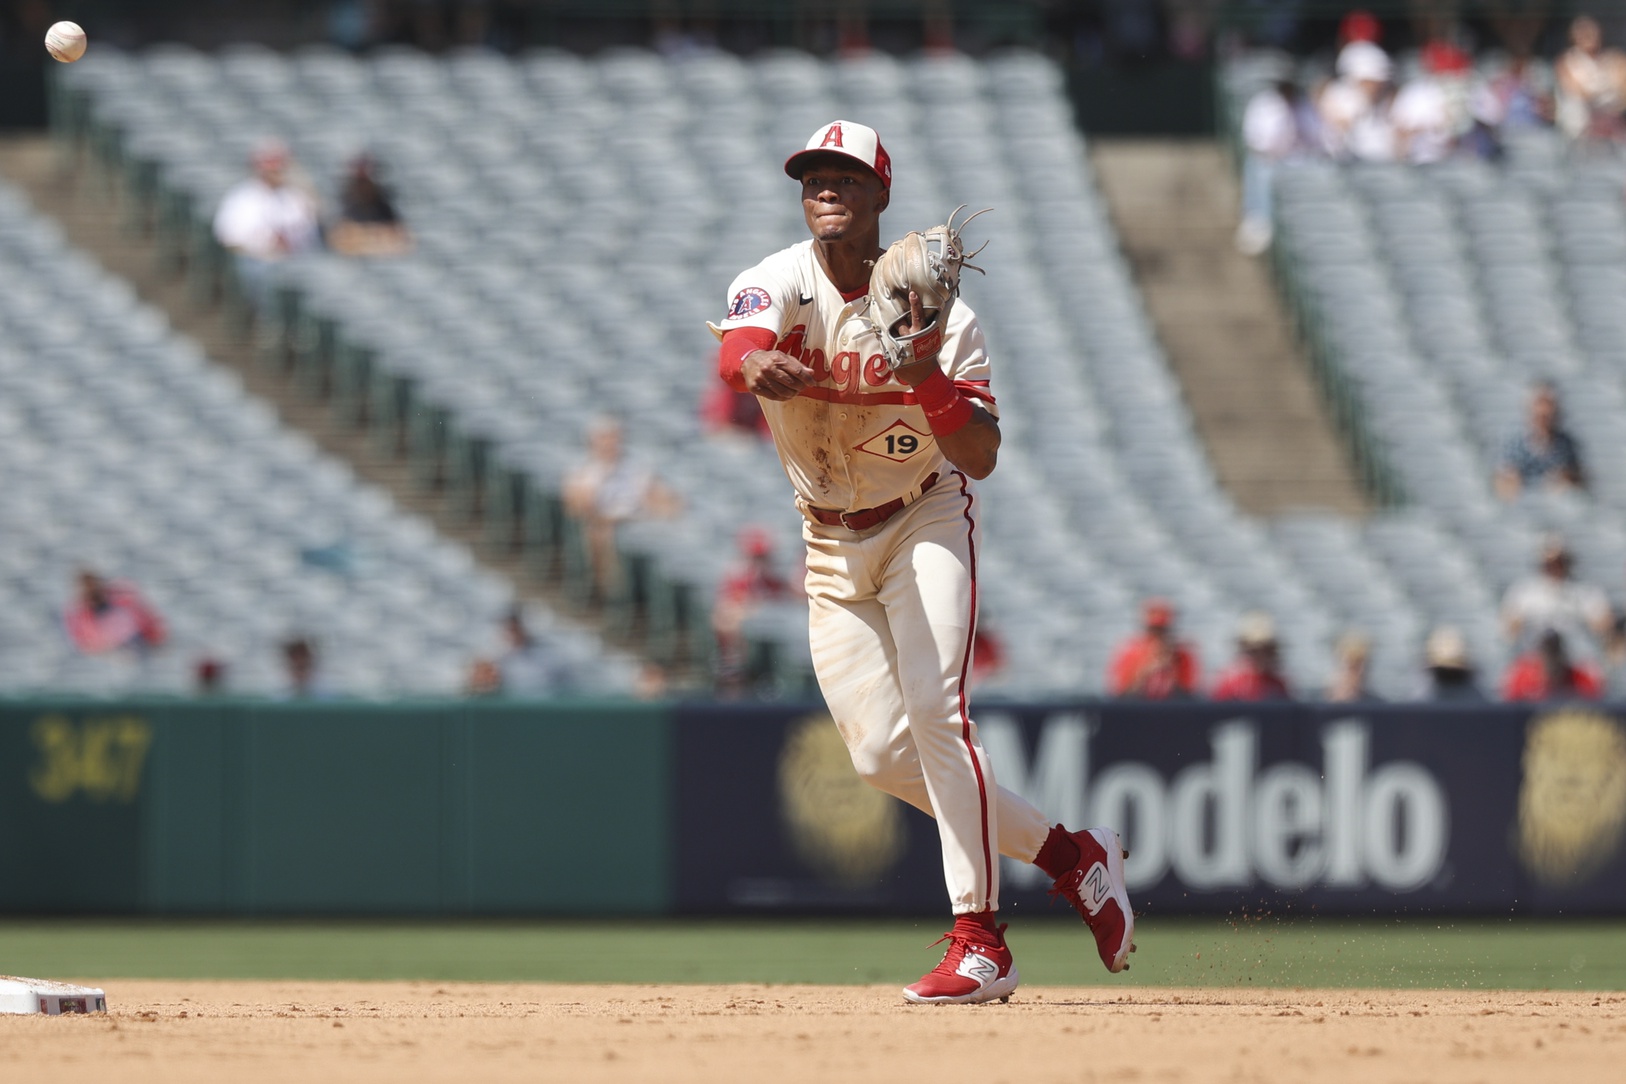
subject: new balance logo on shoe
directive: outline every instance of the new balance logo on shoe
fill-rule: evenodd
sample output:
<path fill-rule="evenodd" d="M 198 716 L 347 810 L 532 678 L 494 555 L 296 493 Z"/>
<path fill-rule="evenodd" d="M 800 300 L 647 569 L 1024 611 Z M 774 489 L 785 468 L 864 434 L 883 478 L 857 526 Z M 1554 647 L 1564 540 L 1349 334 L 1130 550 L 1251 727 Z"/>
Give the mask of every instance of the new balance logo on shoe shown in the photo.
<path fill-rule="evenodd" d="M 964 931 L 952 930 L 941 939 L 949 941 L 949 946 L 940 964 L 902 992 L 906 1000 L 919 1004 L 977 1004 L 996 1000 L 1006 1001 L 1018 986 L 1019 976 L 1009 949 L 1004 942 L 1004 925 L 997 930 L 998 944 L 981 944 L 981 932 L 974 941 Z"/>
<path fill-rule="evenodd" d="M 1135 950 L 1134 940 L 1135 920 L 1124 883 L 1123 858 L 1127 855 L 1116 832 L 1104 827 L 1069 834 L 1079 848 L 1079 864 L 1055 880 L 1050 894 L 1062 897 L 1078 912 L 1094 938 L 1102 962 L 1112 974 L 1128 969 L 1127 955 Z"/>
<path fill-rule="evenodd" d="M 1112 894 L 1112 888 L 1108 871 L 1104 863 L 1096 863 L 1084 875 L 1079 887 L 1081 900 L 1091 915 L 1099 914 L 1102 907 Z"/>
<path fill-rule="evenodd" d="M 996 962 L 969 949 L 956 970 L 958 975 L 975 980 L 978 984 L 991 982 L 998 977 L 1000 969 Z"/>

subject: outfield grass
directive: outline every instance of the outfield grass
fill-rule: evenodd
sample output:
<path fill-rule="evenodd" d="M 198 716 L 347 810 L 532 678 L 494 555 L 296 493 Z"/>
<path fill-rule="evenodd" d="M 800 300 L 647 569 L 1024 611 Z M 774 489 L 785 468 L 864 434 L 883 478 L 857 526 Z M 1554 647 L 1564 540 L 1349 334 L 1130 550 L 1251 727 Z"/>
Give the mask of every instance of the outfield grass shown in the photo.
<path fill-rule="evenodd" d="M 908 981 L 935 962 L 941 950 L 929 947 L 942 924 L 923 920 L 754 921 L 298 922 L 0 920 L 0 973 L 66 978 L 379 979 L 498 981 L 860 983 Z M 1327 987 L 1626 989 L 1626 922 L 1505 920 L 1153 919 L 1142 921 L 1131 972 L 1114 978 L 1104 973 L 1077 921 L 1029 919 L 1016 923 L 1008 934 L 1025 982 L 1035 984 Z"/>

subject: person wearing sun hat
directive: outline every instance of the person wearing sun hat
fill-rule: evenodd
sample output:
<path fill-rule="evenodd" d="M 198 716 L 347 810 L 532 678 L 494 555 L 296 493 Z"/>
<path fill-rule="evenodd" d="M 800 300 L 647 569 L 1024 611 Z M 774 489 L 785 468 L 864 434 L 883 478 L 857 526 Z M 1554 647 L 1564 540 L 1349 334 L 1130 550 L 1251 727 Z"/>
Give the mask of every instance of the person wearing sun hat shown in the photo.
<path fill-rule="evenodd" d="M 1274 622 L 1268 613 L 1253 611 L 1244 615 L 1238 624 L 1237 641 L 1239 650 L 1237 660 L 1219 675 L 1210 695 L 1215 700 L 1255 701 L 1292 699 L 1292 693 L 1280 670 L 1280 655 Z"/>

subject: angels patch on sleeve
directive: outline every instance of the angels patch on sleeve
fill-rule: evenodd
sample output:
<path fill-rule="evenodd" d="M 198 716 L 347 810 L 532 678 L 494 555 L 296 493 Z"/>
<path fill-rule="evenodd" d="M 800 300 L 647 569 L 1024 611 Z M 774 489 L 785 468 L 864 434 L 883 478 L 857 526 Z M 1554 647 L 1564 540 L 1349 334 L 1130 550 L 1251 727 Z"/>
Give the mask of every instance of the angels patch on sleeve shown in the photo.
<path fill-rule="evenodd" d="M 731 301 L 727 319 L 732 321 L 752 317 L 770 308 L 773 301 L 767 291 L 759 287 L 746 287 L 735 294 Z"/>

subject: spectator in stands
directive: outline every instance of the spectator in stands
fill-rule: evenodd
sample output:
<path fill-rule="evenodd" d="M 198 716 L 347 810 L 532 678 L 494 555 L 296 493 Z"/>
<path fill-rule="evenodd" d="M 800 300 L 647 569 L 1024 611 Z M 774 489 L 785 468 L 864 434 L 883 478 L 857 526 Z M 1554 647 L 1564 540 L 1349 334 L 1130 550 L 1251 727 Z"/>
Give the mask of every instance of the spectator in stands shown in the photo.
<path fill-rule="evenodd" d="M 195 693 L 200 696 L 213 696 L 226 692 L 226 677 L 227 667 L 225 663 L 216 657 L 207 655 L 200 658 L 195 665 Z"/>
<path fill-rule="evenodd" d="M 86 655 L 100 655 L 126 650 L 142 655 L 162 646 L 166 638 L 166 629 L 160 616 L 131 583 L 121 580 L 107 580 L 94 570 L 84 569 L 78 574 L 77 595 L 64 612 L 65 629 L 76 647 Z"/>
<path fill-rule="evenodd" d="M 285 258 L 319 248 L 320 242 L 318 203 L 310 188 L 295 178 L 291 152 L 281 140 L 265 140 L 256 146 L 249 161 L 254 174 L 228 190 L 216 213 L 213 226 L 216 239 L 234 255 L 239 283 L 256 307 L 262 307 L 269 296 L 271 266 Z"/>
<path fill-rule="evenodd" d="M 1563 634 L 1554 629 L 1546 629 L 1539 635 L 1535 648 L 1517 657 L 1505 675 L 1502 693 L 1504 700 L 1519 702 L 1571 699 L 1599 699 L 1602 693 L 1602 683 L 1597 673 L 1588 666 L 1575 664 L 1569 659 Z"/>
<path fill-rule="evenodd" d="M 635 519 L 670 517 L 678 512 L 681 504 L 652 471 L 628 458 L 624 453 L 621 425 L 610 419 L 599 419 L 590 430 L 587 457 L 570 470 L 564 482 L 564 496 L 567 513 L 580 524 L 587 545 L 596 588 L 601 599 L 610 596 L 618 585 L 619 563 L 616 548 L 616 535 L 621 525 Z"/>
<path fill-rule="evenodd" d="M 360 154 L 349 163 L 341 188 L 339 215 L 327 232 L 328 245 L 337 253 L 352 256 L 392 256 L 411 251 L 412 238 L 400 216 L 388 191 L 378 176 L 379 166 L 370 154 Z"/>
<path fill-rule="evenodd" d="M 534 636 L 527 626 L 522 608 L 516 605 L 503 616 L 492 651 L 472 662 L 465 689 L 472 695 L 499 695 L 513 697 L 541 697 L 555 695 L 567 691 L 571 684 L 568 667 L 555 651 Z"/>
<path fill-rule="evenodd" d="M 1582 14 L 1573 20 L 1570 30 L 1571 46 L 1555 62 L 1557 90 L 1556 117 L 1559 127 L 1574 140 L 1612 142 L 1621 139 L 1626 130 L 1622 115 L 1626 107 L 1626 56 L 1616 49 L 1604 47 L 1601 27 L 1595 18 Z"/>
<path fill-rule="evenodd" d="M 1431 164 L 1444 160 L 1453 152 L 1459 135 L 1469 130 L 1472 122 L 1468 111 L 1469 81 L 1473 68 L 1471 57 L 1446 39 L 1433 39 L 1422 51 L 1422 73 L 1401 87 L 1394 100 L 1392 118 L 1400 157 L 1415 164 Z"/>
<path fill-rule="evenodd" d="M 701 421 L 707 433 L 714 436 L 744 436 L 754 439 L 764 439 L 770 436 L 766 418 L 755 395 L 748 392 L 738 392 L 722 381 L 713 381 L 714 386 L 706 391 L 701 406 Z"/>
<path fill-rule="evenodd" d="M 639 666 L 632 691 L 635 698 L 642 701 L 651 701 L 664 699 L 670 694 L 671 688 L 670 676 L 660 664 L 646 659 Z"/>
<path fill-rule="evenodd" d="M 750 676 L 747 671 L 747 645 L 743 630 L 745 622 L 765 605 L 798 597 L 800 593 L 775 567 L 773 543 L 767 530 L 751 525 L 741 531 L 737 540 L 740 561 L 721 579 L 712 606 L 712 623 L 716 646 L 715 677 L 719 694 L 738 695 L 746 691 Z"/>
<path fill-rule="evenodd" d="M 1368 702 L 1382 700 L 1368 685 L 1371 642 L 1369 637 L 1359 631 L 1351 631 L 1341 636 L 1335 648 L 1336 669 L 1324 693 L 1324 699 L 1329 702 Z"/>
<path fill-rule="evenodd" d="M 1607 595 L 1600 587 L 1577 580 L 1573 575 L 1574 559 L 1565 539 L 1553 533 L 1543 540 L 1538 573 L 1516 582 L 1505 593 L 1500 610 L 1505 635 L 1517 648 L 1530 637 L 1547 630 L 1559 631 L 1568 647 L 1588 657 L 1595 657 L 1614 645 L 1614 615 Z"/>
<path fill-rule="evenodd" d="M 1234 663 L 1220 673 L 1210 695 L 1217 701 L 1259 701 L 1292 699 L 1291 691 L 1280 671 L 1280 653 L 1273 621 L 1267 613 L 1255 611 L 1244 615 L 1238 627 L 1238 657 Z"/>
<path fill-rule="evenodd" d="M 1177 638 L 1174 631 L 1175 613 L 1171 604 L 1164 599 L 1152 598 L 1143 605 L 1143 630 L 1120 645 L 1110 664 L 1107 679 L 1109 692 L 1116 697 L 1151 699 L 1189 698 L 1197 695 L 1199 683 L 1199 665 L 1195 648 Z"/>
<path fill-rule="evenodd" d="M 1354 9 L 1347 12 L 1340 21 L 1337 33 L 1337 42 L 1340 52 L 1352 43 L 1358 42 L 1381 46 L 1382 34 L 1381 24 L 1372 13 L 1364 9 Z"/>
<path fill-rule="evenodd" d="M 1242 138 L 1245 150 L 1242 184 L 1243 208 L 1236 239 L 1237 249 L 1247 255 L 1258 255 L 1267 250 L 1273 238 L 1273 191 L 1276 173 L 1282 163 L 1309 150 L 1311 135 L 1306 129 L 1301 108 L 1303 98 L 1294 82 L 1283 77 L 1255 94 L 1246 105 L 1242 122 Z"/>
<path fill-rule="evenodd" d="M 969 687 L 974 689 L 986 682 L 997 679 L 1005 670 L 1008 663 L 1008 653 L 1003 641 L 994 631 L 985 611 L 979 615 L 972 642 L 972 663 L 969 678 Z"/>
<path fill-rule="evenodd" d="M 1585 488 L 1585 476 L 1578 444 L 1561 423 L 1561 410 L 1556 389 L 1551 383 L 1543 381 L 1533 386 L 1530 396 L 1527 429 L 1509 440 L 1495 478 L 1496 492 L 1505 500 L 1513 500 L 1526 489 L 1538 488 L 1569 490 Z"/>
<path fill-rule="evenodd" d="M 1387 54 L 1378 46 L 1369 42 L 1353 42 L 1340 53 L 1337 63 L 1337 77 L 1323 88 L 1317 102 L 1325 151 L 1335 158 L 1369 161 L 1393 161 L 1396 156 L 1396 137 L 1391 115 L 1394 92 L 1391 83 L 1392 64 Z"/>
<path fill-rule="evenodd" d="M 485 657 L 477 657 L 471 662 L 468 676 L 465 681 L 464 691 L 470 696 L 496 696 L 502 693 L 502 680 L 500 670 L 495 662 Z"/>
<path fill-rule="evenodd" d="M 1519 54 L 1511 57 L 1506 68 L 1494 75 L 1485 83 L 1476 99 L 1476 114 L 1494 128 L 1542 128 L 1550 126 L 1554 119 L 1554 104 L 1550 89 L 1540 83 L 1527 55 Z"/>
<path fill-rule="evenodd" d="M 306 636 L 293 636 L 281 643 L 281 651 L 286 679 L 282 698 L 304 700 L 329 700 L 334 696 L 320 676 L 318 655 L 314 643 Z"/>
<path fill-rule="evenodd" d="M 1425 683 L 1421 699 L 1429 701 L 1482 703 L 1487 699 L 1478 685 L 1475 671 L 1468 653 L 1466 641 L 1459 629 L 1452 626 L 1439 626 L 1430 633 L 1425 645 Z"/>

